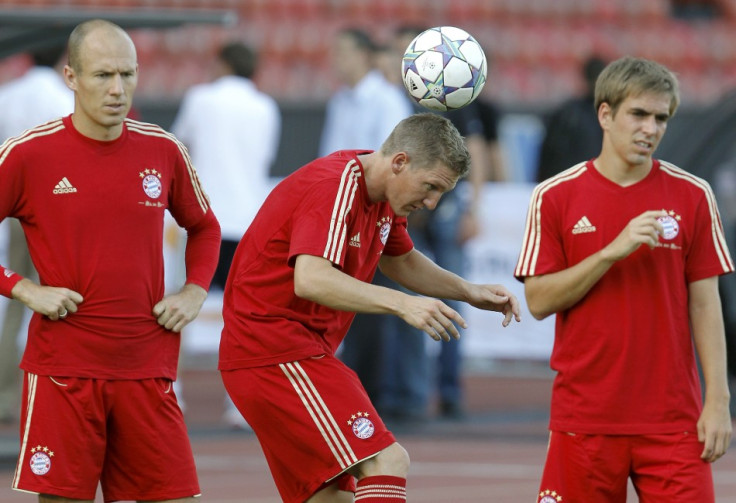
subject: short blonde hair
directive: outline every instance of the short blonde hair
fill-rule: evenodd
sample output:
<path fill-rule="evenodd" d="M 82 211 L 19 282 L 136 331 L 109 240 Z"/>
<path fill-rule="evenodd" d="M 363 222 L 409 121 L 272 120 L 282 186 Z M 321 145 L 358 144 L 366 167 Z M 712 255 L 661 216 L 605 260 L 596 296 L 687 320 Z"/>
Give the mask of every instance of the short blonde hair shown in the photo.
<path fill-rule="evenodd" d="M 599 110 L 601 104 L 606 103 L 610 106 L 614 115 L 623 101 L 630 96 L 637 96 L 649 92 L 670 95 L 670 116 L 674 115 L 680 101 L 678 80 L 672 72 L 659 63 L 646 59 L 627 56 L 614 61 L 606 66 L 597 79 L 595 89 L 595 110 Z"/>

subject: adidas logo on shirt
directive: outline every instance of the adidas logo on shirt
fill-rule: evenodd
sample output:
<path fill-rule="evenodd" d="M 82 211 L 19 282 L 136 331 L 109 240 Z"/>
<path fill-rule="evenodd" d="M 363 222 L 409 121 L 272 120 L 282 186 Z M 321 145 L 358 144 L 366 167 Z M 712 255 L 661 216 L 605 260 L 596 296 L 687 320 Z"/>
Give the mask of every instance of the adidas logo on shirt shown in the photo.
<path fill-rule="evenodd" d="M 587 233 L 596 231 L 596 227 L 590 222 L 587 216 L 583 216 L 574 226 L 571 233 L 576 234 Z"/>
<path fill-rule="evenodd" d="M 77 189 L 72 185 L 65 176 L 61 181 L 57 183 L 53 190 L 53 194 L 77 193 Z"/>
<path fill-rule="evenodd" d="M 349 246 L 358 247 L 359 249 L 361 245 L 360 240 L 360 233 L 358 233 L 352 237 L 349 242 Z"/>

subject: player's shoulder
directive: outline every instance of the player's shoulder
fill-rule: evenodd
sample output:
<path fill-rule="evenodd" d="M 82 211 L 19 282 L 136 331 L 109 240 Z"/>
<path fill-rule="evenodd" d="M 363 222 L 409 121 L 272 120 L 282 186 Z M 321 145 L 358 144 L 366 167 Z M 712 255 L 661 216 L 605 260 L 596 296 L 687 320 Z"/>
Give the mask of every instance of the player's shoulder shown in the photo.
<path fill-rule="evenodd" d="M 159 125 L 130 118 L 125 118 L 125 124 L 130 134 L 144 136 L 152 138 L 158 138 L 164 141 L 178 143 L 178 141 L 174 135 Z"/>
<path fill-rule="evenodd" d="M 537 184 L 534 190 L 535 194 L 544 194 L 550 192 L 560 191 L 573 188 L 578 184 L 584 181 L 590 169 L 588 161 L 578 163 L 563 171 L 550 177 L 543 181 Z"/>
<path fill-rule="evenodd" d="M 316 187 L 323 188 L 330 185 L 339 186 L 353 183 L 362 176 L 362 169 L 356 156 L 362 151 L 345 150 L 341 150 L 313 160 L 302 167 L 293 174 L 298 178 L 300 178 L 303 184 L 308 187 L 307 192 L 312 191 L 316 196 L 323 192 Z"/>
<path fill-rule="evenodd" d="M 678 183 L 691 186 L 702 189 L 707 187 L 709 189 L 710 187 L 709 183 L 703 178 L 692 173 L 670 162 L 662 160 L 658 160 L 659 170 L 667 179 L 673 183 Z"/>
<path fill-rule="evenodd" d="M 56 138 L 65 131 L 66 127 L 63 118 L 60 117 L 55 119 L 48 121 L 31 128 L 27 129 L 21 133 L 6 139 L 0 147 L 2 150 L 2 155 L 7 155 L 13 150 L 27 148 L 31 149 L 36 148 L 45 148 L 41 145 L 46 145 L 50 142 L 57 141 Z"/>

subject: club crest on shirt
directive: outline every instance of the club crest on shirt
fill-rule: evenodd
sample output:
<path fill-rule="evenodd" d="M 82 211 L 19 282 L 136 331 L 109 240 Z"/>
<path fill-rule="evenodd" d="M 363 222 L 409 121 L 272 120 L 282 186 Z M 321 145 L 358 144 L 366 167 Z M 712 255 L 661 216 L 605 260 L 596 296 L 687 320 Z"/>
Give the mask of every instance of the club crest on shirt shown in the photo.
<path fill-rule="evenodd" d="M 46 446 L 39 445 L 30 449 L 32 455 L 29 462 L 31 470 L 35 475 L 44 475 L 50 471 L 52 462 L 51 459 L 55 453 Z"/>
<path fill-rule="evenodd" d="M 379 233 L 381 242 L 384 246 L 386 244 L 391 228 L 392 220 L 390 216 L 385 216 L 377 221 L 376 225 L 381 228 Z"/>
<path fill-rule="evenodd" d="M 538 503 L 559 503 L 563 502 L 563 498 L 556 491 L 547 489 L 539 493 Z"/>
<path fill-rule="evenodd" d="M 657 220 L 663 227 L 663 232 L 662 237 L 667 240 L 674 239 L 679 233 L 680 226 L 679 225 L 679 221 L 681 220 L 681 216 L 677 214 L 674 210 L 663 210 L 667 211 L 667 215 L 659 217 Z"/>
<path fill-rule="evenodd" d="M 350 416 L 352 417 L 346 422 L 351 428 L 356 437 L 363 439 L 369 438 L 374 434 L 375 428 L 373 422 L 368 418 L 369 414 L 368 412 L 358 412 Z"/>
<path fill-rule="evenodd" d="M 159 198 L 162 192 L 161 173 L 154 169 L 148 169 L 148 168 L 139 173 L 139 175 L 142 180 L 142 187 L 147 196 L 153 199 Z"/>

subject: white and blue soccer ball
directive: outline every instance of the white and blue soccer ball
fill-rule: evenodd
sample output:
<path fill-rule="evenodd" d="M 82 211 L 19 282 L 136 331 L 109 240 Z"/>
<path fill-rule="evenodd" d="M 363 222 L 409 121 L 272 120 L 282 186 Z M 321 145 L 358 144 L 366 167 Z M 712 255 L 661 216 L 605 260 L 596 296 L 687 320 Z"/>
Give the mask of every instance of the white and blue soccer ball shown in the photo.
<path fill-rule="evenodd" d="M 466 31 L 455 27 L 443 26 L 431 28 L 419 34 L 408 46 L 403 57 L 402 66 L 402 74 L 404 85 L 412 98 L 423 107 L 437 111 L 445 111 L 462 108 L 472 102 L 480 93 L 486 81 L 487 73 L 487 63 L 485 55 L 479 43 Z"/>

